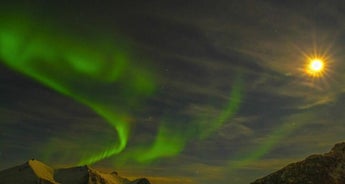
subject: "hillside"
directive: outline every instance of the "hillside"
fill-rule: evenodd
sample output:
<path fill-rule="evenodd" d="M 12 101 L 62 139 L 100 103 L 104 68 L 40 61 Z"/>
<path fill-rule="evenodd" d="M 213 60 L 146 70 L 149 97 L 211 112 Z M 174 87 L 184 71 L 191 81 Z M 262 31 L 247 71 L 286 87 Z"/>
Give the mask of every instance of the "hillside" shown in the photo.
<path fill-rule="evenodd" d="M 37 160 L 32 159 L 21 165 L 16 166 L 11 168 L 0 171 L 0 184 L 151 184 L 147 179 L 143 178 L 138 179 L 131 181 L 118 175 L 117 172 L 108 173 L 104 173 L 92 168 L 88 166 L 75 167 L 69 168 L 58 169 L 54 169 L 41 162 Z"/>
<path fill-rule="evenodd" d="M 259 179 L 258 179 L 250 184 L 309 184 L 345 184 L 345 143 L 339 143 L 332 148 L 330 152 L 323 154 L 318 154 L 309 156 L 305 160 L 290 164 L 283 168 L 269 175 Z"/>

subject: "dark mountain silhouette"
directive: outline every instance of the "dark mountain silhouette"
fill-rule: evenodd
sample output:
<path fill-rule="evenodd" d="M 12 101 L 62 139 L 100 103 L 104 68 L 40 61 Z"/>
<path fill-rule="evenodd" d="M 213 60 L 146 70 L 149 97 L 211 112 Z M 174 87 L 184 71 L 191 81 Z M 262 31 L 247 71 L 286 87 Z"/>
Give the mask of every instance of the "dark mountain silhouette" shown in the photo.
<path fill-rule="evenodd" d="M 1 171 L 0 172 L 0 184 L 151 184 L 148 180 L 144 178 L 137 179 L 133 181 L 131 181 L 118 175 L 117 172 L 108 173 L 104 173 L 92 168 L 88 166 L 74 167 L 70 168 L 58 169 L 54 169 L 37 160 L 32 159 L 21 165 L 17 166 Z"/>
<path fill-rule="evenodd" d="M 345 184 L 345 142 L 337 144 L 332 148 L 330 152 L 323 154 L 318 154 L 309 156 L 305 160 L 287 165 L 287 166 L 269 175 L 259 179 L 258 179 L 250 184 Z"/>

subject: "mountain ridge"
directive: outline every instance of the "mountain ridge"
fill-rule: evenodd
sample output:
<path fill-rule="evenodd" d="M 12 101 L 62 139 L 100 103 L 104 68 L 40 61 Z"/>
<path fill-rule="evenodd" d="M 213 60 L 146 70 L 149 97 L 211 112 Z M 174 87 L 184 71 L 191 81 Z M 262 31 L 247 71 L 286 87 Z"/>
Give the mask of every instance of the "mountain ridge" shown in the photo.
<path fill-rule="evenodd" d="M 34 159 L 31 159 L 23 164 L 19 165 L 0 171 L 0 184 L 65 184 L 150 184 L 149 180 L 145 178 L 139 178 L 131 181 L 126 178 L 119 176 L 116 171 L 109 173 L 104 173 L 95 169 L 94 169 L 87 165 L 67 168 L 54 169 L 45 164 L 44 163 Z"/>
<path fill-rule="evenodd" d="M 314 154 L 309 156 L 304 160 L 297 162 L 289 164 L 285 167 L 264 177 L 258 179 L 251 183 L 252 184 L 310 184 L 345 184 L 345 142 L 342 142 L 335 145 L 328 153 L 320 154 Z"/>

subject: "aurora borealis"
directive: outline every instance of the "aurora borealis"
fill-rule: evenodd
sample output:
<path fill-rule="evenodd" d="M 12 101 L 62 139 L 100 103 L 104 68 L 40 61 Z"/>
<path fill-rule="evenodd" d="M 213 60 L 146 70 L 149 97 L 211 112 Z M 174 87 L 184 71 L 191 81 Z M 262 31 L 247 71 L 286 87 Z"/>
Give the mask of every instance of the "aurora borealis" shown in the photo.
<path fill-rule="evenodd" d="M 102 169 L 114 169 L 126 176 L 144 176 L 152 179 L 152 183 L 247 183 L 261 176 L 314 153 L 327 151 L 334 143 L 344 140 L 344 119 L 342 108 L 344 102 L 343 73 L 345 65 L 343 61 L 344 17 L 341 7 L 345 7 L 342 2 L 328 3 L 324 1 L 281 2 L 273 1 L 220 1 L 216 2 L 206 1 L 156 1 L 106 2 L 84 1 L 80 2 L 31 0 L 23 2 L 1 2 L 0 10 L 0 170 L 34 157 L 54 167 L 89 164 Z M 304 73 L 308 58 L 318 54 L 324 57 L 326 70 L 318 78 Z"/>

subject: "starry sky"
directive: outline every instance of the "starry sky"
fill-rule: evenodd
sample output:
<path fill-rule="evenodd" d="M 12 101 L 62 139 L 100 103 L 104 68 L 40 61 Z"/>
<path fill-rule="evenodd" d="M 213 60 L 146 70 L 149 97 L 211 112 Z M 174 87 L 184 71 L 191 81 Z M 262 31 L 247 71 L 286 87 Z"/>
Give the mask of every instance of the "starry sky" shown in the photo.
<path fill-rule="evenodd" d="M 87 164 L 102 170 L 116 170 L 125 177 L 147 177 L 155 184 L 185 183 L 189 184 L 228 183 L 245 184 L 293 162 L 301 160 L 310 154 L 326 152 L 336 143 L 344 140 L 345 133 L 343 106 L 345 102 L 345 74 L 345 46 L 345 3 L 341 1 L 255 1 L 251 0 L 231 1 L 227 0 L 207 1 L 103 1 L 65 1 L 28 0 L 19 2 L 0 2 L 0 170 L 35 158 L 53 167 L 67 167 Z M 309 58 L 318 57 L 324 60 L 325 70 L 318 76 L 310 75 L 305 71 Z"/>

